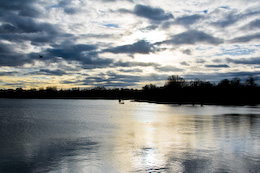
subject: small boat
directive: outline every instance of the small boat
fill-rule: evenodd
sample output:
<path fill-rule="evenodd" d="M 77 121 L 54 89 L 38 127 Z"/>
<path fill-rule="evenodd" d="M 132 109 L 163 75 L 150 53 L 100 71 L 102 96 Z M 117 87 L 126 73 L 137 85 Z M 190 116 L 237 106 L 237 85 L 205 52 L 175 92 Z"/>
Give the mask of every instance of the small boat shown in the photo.
<path fill-rule="evenodd" d="M 124 101 L 120 99 L 119 100 L 119 104 L 124 104 Z"/>

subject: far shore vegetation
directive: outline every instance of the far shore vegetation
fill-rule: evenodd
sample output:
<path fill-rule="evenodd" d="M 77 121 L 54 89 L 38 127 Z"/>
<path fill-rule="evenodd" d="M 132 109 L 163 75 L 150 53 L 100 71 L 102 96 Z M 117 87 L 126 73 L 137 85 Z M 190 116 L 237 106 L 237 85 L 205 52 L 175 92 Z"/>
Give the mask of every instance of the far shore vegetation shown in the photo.
<path fill-rule="evenodd" d="M 240 78 L 236 77 L 230 80 L 226 79 L 221 80 L 218 84 L 214 84 L 207 81 L 203 81 L 199 79 L 195 79 L 190 81 L 187 81 L 183 78 L 177 75 L 172 75 L 167 78 L 164 86 L 159 87 L 153 84 L 148 84 L 139 89 L 113 88 L 97 87 L 89 89 L 82 89 L 78 88 L 68 89 L 58 89 L 54 86 L 44 88 L 34 89 L 34 88 L 27 90 L 21 88 L 11 89 L 0 89 L 0 98 L 50 98 L 73 99 L 124 99 L 138 101 L 144 101 L 158 103 L 190 104 L 197 104 L 201 105 L 208 104 L 235 105 L 249 105 L 260 104 L 260 87 L 257 85 L 256 80 L 253 76 L 249 76 L 243 83 Z"/>

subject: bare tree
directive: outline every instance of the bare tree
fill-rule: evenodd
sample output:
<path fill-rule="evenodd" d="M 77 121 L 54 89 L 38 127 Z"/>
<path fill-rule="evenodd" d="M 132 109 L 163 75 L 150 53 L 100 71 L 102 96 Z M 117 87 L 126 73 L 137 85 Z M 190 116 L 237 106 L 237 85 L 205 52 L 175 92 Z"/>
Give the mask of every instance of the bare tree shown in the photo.
<path fill-rule="evenodd" d="M 245 82 L 246 86 L 251 87 L 253 87 L 257 86 L 256 81 L 255 83 L 256 80 L 257 79 L 252 76 L 249 76 L 246 80 Z"/>
<path fill-rule="evenodd" d="M 177 75 L 171 75 L 173 76 L 169 76 L 167 79 L 166 84 L 165 82 L 165 87 L 176 88 L 184 88 L 182 87 L 186 86 L 186 84 L 185 79 Z"/>

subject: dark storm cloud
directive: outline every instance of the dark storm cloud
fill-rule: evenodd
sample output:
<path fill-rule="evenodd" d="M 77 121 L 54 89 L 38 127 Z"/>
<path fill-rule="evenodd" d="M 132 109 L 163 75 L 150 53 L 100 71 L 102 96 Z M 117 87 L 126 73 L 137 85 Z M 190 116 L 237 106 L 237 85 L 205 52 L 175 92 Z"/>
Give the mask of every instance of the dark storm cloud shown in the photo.
<path fill-rule="evenodd" d="M 205 65 L 205 67 L 214 68 L 229 68 L 229 66 L 224 64 L 219 64 L 221 65 Z"/>
<path fill-rule="evenodd" d="M 14 72 L 0 72 L 0 76 L 14 76 L 20 73 L 18 72 L 12 71 Z"/>
<path fill-rule="evenodd" d="M 260 57 L 252 57 L 254 58 L 249 58 L 235 59 L 227 58 L 226 61 L 230 63 L 238 64 L 253 65 L 260 65 Z"/>
<path fill-rule="evenodd" d="M 42 2 L 31 0 L 12 0 L 10 1 L 0 0 L 0 36 L 1 40 L 7 40 L 13 44 L 1 44 L 2 50 L 0 47 L 0 66 L 21 66 L 27 63 L 32 63 L 40 56 L 35 53 L 21 53 L 16 52 L 17 47 L 13 47 L 16 46 L 23 47 L 26 42 L 30 42 L 31 45 L 36 46 L 47 45 L 54 44 L 57 40 L 68 39 L 72 37 L 72 35 L 64 33 L 61 28 L 57 27 L 57 25 L 45 22 L 41 22 L 37 19 L 42 17 L 40 12 L 42 12 L 37 3 L 41 3 Z"/>
<path fill-rule="evenodd" d="M 146 18 L 154 22 L 159 22 L 169 20 L 174 18 L 174 16 L 170 13 L 165 12 L 163 9 L 157 7 L 147 6 L 139 4 L 137 4 L 132 11 L 125 9 L 119 9 L 119 12 L 124 13 L 130 13 L 140 17 Z"/>
<path fill-rule="evenodd" d="M 136 54 L 136 53 L 145 54 L 153 53 L 159 50 L 158 48 L 157 48 L 152 44 L 147 41 L 143 40 L 141 40 L 133 44 L 125 45 L 112 48 L 109 48 L 102 51 L 105 52 L 109 52 L 117 54 L 119 53 Z"/>
<path fill-rule="evenodd" d="M 144 67 L 150 67 L 148 66 L 156 67 L 160 65 L 157 63 L 150 63 L 142 62 L 138 62 L 132 61 L 134 62 L 127 61 L 129 62 L 116 61 L 118 62 L 114 62 L 113 65 L 115 67 L 139 67 L 137 66 Z"/>
<path fill-rule="evenodd" d="M 30 41 L 31 45 L 38 46 L 49 44 L 53 44 L 54 43 L 59 39 L 68 39 L 73 37 L 72 35 L 68 34 L 64 34 L 58 33 L 60 34 L 54 34 L 43 32 L 41 33 L 26 33 L 16 34 L 18 33 L 12 34 L 0 34 L 0 37 L 1 35 L 2 39 L 7 40 L 13 42 L 17 42 L 15 43 L 21 44 L 25 41 Z"/>
<path fill-rule="evenodd" d="M 224 76 L 236 77 L 245 78 L 249 76 L 260 76 L 260 71 L 249 72 L 245 72 L 241 71 L 243 72 L 234 72 L 222 73 L 218 75 L 225 77 Z"/>
<path fill-rule="evenodd" d="M 246 26 L 245 25 L 245 29 L 259 29 L 260 27 L 260 19 L 257 19 L 251 22 Z"/>
<path fill-rule="evenodd" d="M 87 58 L 80 62 L 84 63 L 82 65 L 83 70 L 84 69 L 88 69 L 103 68 L 110 67 L 113 62 L 113 60 L 112 59 L 98 58 L 99 57 L 95 58 L 91 58 L 85 57 Z"/>
<path fill-rule="evenodd" d="M 3 33 L 11 33 L 18 32 L 17 28 L 14 26 L 10 24 L 1 24 L 0 27 L 0 34 Z"/>
<path fill-rule="evenodd" d="M 150 25 L 144 28 L 141 28 L 141 31 L 145 32 L 154 30 L 158 28 L 158 25 Z"/>
<path fill-rule="evenodd" d="M 33 60 L 26 55 L 18 53 L 14 51 L 12 45 L 1 43 L 0 44 L 0 66 L 20 66 L 26 63 L 31 63 L 32 61 Z"/>
<path fill-rule="evenodd" d="M 162 43 L 178 45 L 187 44 L 194 45 L 199 43 L 208 44 L 217 45 L 223 43 L 223 40 L 219 38 L 214 37 L 208 34 L 201 31 L 194 30 L 190 30 L 173 36 L 172 37 L 170 40 L 167 40 L 163 42 Z"/>
<path fill-rule="evenodd" d="M 255 40 L 259 40 L 260 38 L 260 33 L 255 33 L 257 34 L 243 36 L 235 38 L 230 41 L 232 43 L 245 43 Z"/>
<path fill-rule="evenodd" d="M 198 59 L 197 58 L 196 63 L 205 63 L 206 61 L 202 59 Z"/>
<path fill-rule="evenodd" d="M 166 72 L 178 72 L 183 71 L 185 70 L 176 67 L 174 66 L 169 65 L 165 66 L 160 66 L 156 67 L 156 70 Z"/>
<path fill-rule="evenodd" d="M 127 75 L 110 72 L 106 72 L 108 73 L 101 73 L 96 76 L 86 76 L 84 80 L 72 81 L 64 81 L 64 83 L 74 83 L 76 82 L 85 85 L 103 86 L 106 87 L 131 87 L 136 86 L 139 82 L 162 81 L 166 80 L 167 76 L 167 75 L 150 74 L 148 75 L 143 76 L 141 75 Z"/>
<path fill-rule="evenodd" d="M 184 54 L 188 55 L 192 55 L 192 50 L 190 49 L 187 49 L 180 51 Z"/>
<path fill-rule="evenodd" d="M 241 17 L 237 15 L 236 15 L 233 13 L 230 14 L 225 16 L 224 15 L 223 19 L 216 22 L 211 23 L 211 25 L 222 28 L 225 27 L 229 26 L 237 22 Z"/>
<path fill-rule="evenodd" d="M 32 18 L 18 16 L 15 14 L 10 14 L 8 15 L 7 15 L 0 17 L 1 22 L 4 23 L 5 27 L 7 25 L 9 25 L 9 28 L 13 28 L 11 30 L 12 32 L 16 31 L 16 33 L 38 33 L 43 32 L 47 33 L 56 34 L 60 32 L 58 28 L 55 26 L 51 24 L 42 22 L 37 22 Z"/>
<path fill-rule="evenodd" d="M 57 70 L 42 69 L 40 71 L 29 73 L 32 75 L 51 75 L 60 76 L 68 74 L 65 72 L 65 71 L 57 69 Z"/>
<path fill-rule="evenodd" d="M 196 14 L 194 15 L 184 16 L 174 19 L 176 20 L 172 23 L 176 24 L 186 26 L 192 25 L 193 24 L 204 18 L 204 16 Z"/>
<path fill-rule="evenodd" d="M 34 4 L 38 1 L 30 0 L 0 0 L 0 8 L 2 12 L 0 12 L 0 16 L 7 11 L 15 12 L 20 16 L 32 17 L 36 17 L 40 16 L 41 12 L 41 10 Z"/>
<path fill-rule="evenodd" d="M 0 51 L 1 55 L 8 54 L 13 52 L 12 47 L 11 45 L 2 43 L 0 41 Z"/>
<path fill-rule="evenodd" d="M 50 49 L 47 49 L 43 54 L 46 59 L 51 59 L 56 57 L 60 57 L 68 61 L 77 61 L 81 63 L 83 69 L 88 69 L 99 68 L 108 67 L 115 62 L 111 59 L 100 58 L 99 56 L 99 52 L 97 50 L 96 52 L 97 46 L 95 45 L 80 44 L 76 45 L 63 43 L 65 44 L 58 45 L 54 45 L 54 48 Z"/>
<path fill-rule="evenodd" d="M 64 8 L 64 12 L 68 14 L 76 14 L 78 11 L 78 9 L 70 7 L 71 8 L 67 7 L 69 8 Z"/>
<path fill-rule="evenodd" d="M 159 8 L 155 8 L 150 6 L 141 5 L 139 4 L 137 5 L 136 5 L 133 11 L 134 14 L 138 16 L 146 18 L 152 20 L 157 21 L 161 21 L 168 20 L 173 18 L 173 15 L 170 13 L 166 13 L 163 9 Z"/>
<path fill-rule="evenodd" d="M 98 0 L 106 3 L 107 2 L 113 2 L 122 1 L 126 1 L 133 2 L 133 0 Z"/>
<path fill-rule="evenodd" d="M 70 5 L 72 1 L 70 0 L 62 0 L 58 3 L 58 7 L 65 7 Z"/>
<path fill-rule="evenodd" d="M 126 75 L 110 72 L 106 72 L 108 73 L 104 73 L 97 75 L 100 77 L 95 77 L 89 76 L 84 79 L 86 80 L 81 81 L 79 81 L 85 85 L 94 85 L 99 86 L 101 85 L 107 87 L 131 87 L 136 85 L 140 82 L 160 81 L 164 81 L 166 80 L 168 76 L 166 75 L 151 74 L 143 76 L 141 75 Z M 106 78 L 105 78 L 102 76 L 106 76 Z"/>
<path fill-rule="evenodd" d="M 222 63 L 224 61 L 221 59 L 213 59 L 212 61 L 216 63 Z"/>
<path fill-rule="evenodd" d="M 143 70 L 136 68 L 134 69 L 121 69 L 117 71 L 122 72 L 131 73 L 134 72 L 141 72 L 139 73 L 143 72 Z"/>
<path fill-rule="evenodd" d="M 85 57 L 87 55 L 94 54 L 94 52 L 92 52 L 98 48 L 94 45 L 79 44 L 77 45 L 55 45 L 55 47 L 51 49 L 47 49 L 47 51 L 46 52 L 51 56 L 57 57 L 61 57 L 65 59 L 74 60 L 80 59 Z"/>
<path fill-rule="evenodd" d="M 181 62 L 180 63 L 180 64 L 186 66 L 190 66 L 190 64 L 189 64 L 185 61 Z"/>
<path fill-rule="evenodd" d="M 153 45 L 151 45 L 147 42 L 143 43 L 142 42 L 138 42 L 132 45 L 126 45 L 100 51 L 96 50 L 99 48 L 95 45 L 81 44 L 75 45 L 71 43 L 66 43 L 66 42 L 59 45 L 51 45 L 54 47 L 44 51 L 43 54 L 44 58 L 40 59 L 43 61 L 47 60 L 54 60 L 54 62 L 57 57 L 60 57 L 68 61 L 76 61 L 80 62 L 83 69 L 105 68 L 108 67 L 144 67 L 153 66 L 151 67 L 159 66 L 159 64 L 155 63 L 150 63 L 130 61 L 122 62 L 124 61 L 116 61 L 112 59 L 98 57 L 100 53 L 108 52 L 117 53 L 145 53 L 151 51 L 152 48 L 148 47 Z M 39 56 L 35 54 L 34 54 L 30 56 Z"/>
<path fill-rule="evenodd" d="M 27 63 L 31 63 L 35 60 L 43 61 L 47 63 L 49 62 L 58 62 L 59 57 L 67 61 L 76 61 L 81 64 L 81 68 L 86 69 L 102 68 L 111 67 L 146 67 L 150 66 L 154 67 L 160 65 L 155 63 L 135 62 L 130 62 L 114 61 L 113 59 L 109 59 L 98 57 L 101 52 L 97 51 L 98 47 L 96 45 L 80 44 L 75 45 L 68 41 L 60 44 L 51 44 L 52 48 L 47 49 L 41 52 L 42 53 L 36 53 L 24 54 L 15 53 L 11 45 L 7 44 L 0 44 L 0 66 L 19 66 L 23 65 Z M 136 44 L 123 46 L 122 47 L 112 48 L 112 52 L 116 52 L 139 53 L 145 53 L 151 51 L 152 47 L 149 43 L 144 43 L 149 47 L 145 47 L 142 42 L 137 42 Z M 50 72 L 52 71 L 40 71 L 39 73 L 43 74 L 43 73 L 57 75 L 61 75 L 64 74 L 60 71 Z M 40 54 L 44 57 L 39 59 L 39 54 Z"/>
<path fill-rule="evenodd" d="M 57 5 L 57 7 L 62 8 L 65 13 L 71 15 L 75 14 L 80 12 L 80 10 L 72 6 L 73 5 L 71 0 L 64 0 L 60 1 Z"/>
<path fill-rule="evenodd" d="M 96 51 L 97 47 L 94 45 L 88 45 L 80 44 L 76 45 L 64 43 L 59 45 L 52 44 L 53 48 L 47 49 L 39 53 L 31 53 L 25 54 L 16 52 L 14 48 L 15 44 L 6 44 L 0 42 L 0 66 L 21 66 L 25 64 L 34 64 L 35 60 L 44 62 L 47 64 L 60 61 L 60 57 L 67 61 L 75 61 L 80 63 L 82 68 L 87 69 L 106 67 L 113 64 L 115 62 L 111 59 L 106 59 L 98 57 L 98 52 Z M 44 72 L 49 74 L 58 75 L 65 74 L 60 71 L 53 71 L 55 72 L 47 71 L 40 71 L 39 73 L 43 74 Z M 41 58 L 38 56 L 40 55 L 44 56 Z"/>
<path fill-rule="evenodd" d="M 40 22 L 35 20 L 35 18 L 27 17 L 19 15 L 17 13 L 10 11 L 6 11 L 8 12 L 2 13 L 0 11 L 0 22 L 2 23 L 0 26 L 0 37 L 5 40 L 16 42 L 30 41 L 32 45 L 39 45 L 43 44 L 52 43 L 56 41 L 58 37 L 61 38 L 65 37 L 70 37 L 73 35 L 67 34 L 62 32 L 61 28 L 57 27 L 57 25 L 52 24 L 45 22 Z"/>
<path fill-rule="evenodd" d="M 26 59 L 26 56 L 17 54 L 16 53 L 8 54 L 4 54 L 0 52 L 0 66 L 19 66 L 24 64 L 25 63 L 24 59 Z"/>
<path fill-rule="evenodd" d="M 58 61 L 57 57 L 61 57 L 65 60 L 72 61 L 77 61 L 83 64 L 84 68 L 92 68 L 103 67 L 108 64 L 111 64 L 113 61 L 109 59 L 103 59 L 98 57 L 98 53 L 95 51 L 97 47 L 93 45 L 86 45 L 82 44 L 74 45 L 52 45 L 55 47 L 47 49 L 44 51 L 40 53 L 34 53 L 26 54 L 16 53 L 13 49 L 11 45 L 4 44 L 0 43 L 0 66 L 19 66 L 23 65 L 27 63 L 31 63 L 35 60 L 43 61 L 47 62 L 50 61 L 54 62 Z M 39 54 L 40 54 L 44 57 L 43 58 L 39 58 Z"/>
<path fill-rule="evenodd" d="M 163 23 L 162 28 L 167 29 L 172 25 L 181 25 L 187 27 L 188 27 L 204 18 L 204 16 L 202 15 L 195 14 L 193 15 L 187 15 L 180 17 L 177 18 L 173 21 L 167 21 Z"/>
<path fill-rule="evenodd" d="M 222 28 L 225 27 L 227 27 L 234 24 L 239 21 L 245 19 L 249 17 L 255 16 L 259 14 L 259 11 L 251 11 L 243 13 L 240 13 L 236 11 L 231 11 L 223 15 L 222 19 L 218 21 L 211 23 L 211 25 Z"/>
<path fill-rule="evenodd" d="M 240 79 L 244 80 L 248 78 L 248 76 L 252 76 L 257 77 L 255 76 L 260 76 L 260 71 L 249 72 L 247 71 L 242 71 L 238 72 L 230 72 L 220 73 L 216 72 L 212 73 L 198 73 L 188 74 L 183 76 L 184 78 L 190 80 L 198 78 L 198 79 L 203 80 L 209 81 L 212 82 L 217 83 L 221 80 L 226 79 L 231 79 L 235 77 L 239 77 Z"/>

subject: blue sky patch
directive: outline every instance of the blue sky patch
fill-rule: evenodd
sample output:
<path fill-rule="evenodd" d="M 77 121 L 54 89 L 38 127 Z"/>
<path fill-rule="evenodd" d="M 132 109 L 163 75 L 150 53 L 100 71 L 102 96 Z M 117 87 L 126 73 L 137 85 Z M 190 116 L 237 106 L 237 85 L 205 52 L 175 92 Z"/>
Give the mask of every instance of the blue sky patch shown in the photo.
<path fill-rule="evenodd" d="M 103 25 L 109 28 L 118 28 L 120 27 L 116 24 L 107 24 Z"/>
<path fill-rule="evenodd" d="M 223 52 L 216 55 L 218 56 L 229 55 L 236 56 L 245 55 L 249 55 L 255 52 L 257 50 L 253 49 L 241 48 L 240 46 L 236 45 L 233 49 L 229 49 L 221 48 L 221 52 Z"/>

